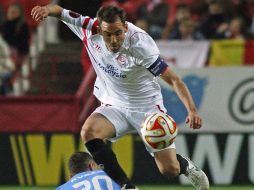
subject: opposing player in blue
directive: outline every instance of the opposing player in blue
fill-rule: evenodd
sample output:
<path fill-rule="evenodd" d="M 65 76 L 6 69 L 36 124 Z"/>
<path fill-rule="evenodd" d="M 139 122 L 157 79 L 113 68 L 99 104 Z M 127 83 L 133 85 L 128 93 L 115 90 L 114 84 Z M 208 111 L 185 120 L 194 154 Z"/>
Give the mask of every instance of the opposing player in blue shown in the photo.
<path fill-rule="evenodd" d="M 69 160 L 69 169 L 71 177 L 71 179 L 64 184 L 58 187 L 56 190 L 121 190 L 120 186 L 113 181 L 101 168 L 98 164 L 97 165 L 91 156 L 91 155 L 85 152 L 77 152 L 72 154 Z"/>

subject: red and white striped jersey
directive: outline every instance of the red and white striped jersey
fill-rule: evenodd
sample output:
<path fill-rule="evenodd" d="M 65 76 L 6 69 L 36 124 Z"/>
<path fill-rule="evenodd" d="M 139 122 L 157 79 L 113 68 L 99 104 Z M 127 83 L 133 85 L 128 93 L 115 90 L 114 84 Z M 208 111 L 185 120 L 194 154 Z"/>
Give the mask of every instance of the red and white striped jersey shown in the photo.
<path fill-rule="evenodd" d="M 157 80 L 157 77 L 148 70 L 150 66 L 154 67 L 154 63 L 158 62 L 159 51 L 153 39 L 144 31 L 128 22 L 128 30 L 125 34 L 125 39 L 118 53 L 111 52 L 106 46 L 101 35 L 97 33 L 98 20 L 72 12 L 68 10 L 63 10 L 61 17 L 61 20 L 83 41 L 88 53 L 97 76 L 94 88 L 94 94 L 101 102 L 127 108 L 133 108 L 150 107 L 157 104 L 161 104 L 162 100 L 161 90 Z"/>

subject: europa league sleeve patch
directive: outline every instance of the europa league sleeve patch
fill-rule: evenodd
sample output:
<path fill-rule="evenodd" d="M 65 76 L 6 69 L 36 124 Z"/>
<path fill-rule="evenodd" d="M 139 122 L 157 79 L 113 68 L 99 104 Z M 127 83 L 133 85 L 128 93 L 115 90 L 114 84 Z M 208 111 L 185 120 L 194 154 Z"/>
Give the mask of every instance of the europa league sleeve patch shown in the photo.
<path fill-rule="evenodd" d="M 158 76 L 168 67 L 167 63 L 163 62 L 165 61 L 163 60 L 159 57 L 158 58 L 149 68 L 147 68 L 154 76 Z"/>
<path fill-rule="evenodd" d="M 72 11 L 69 11 L 69 13 L 70 17 L 75 18 L 81 17 L 79 16 L 81 15 L 77 13 Z"/>

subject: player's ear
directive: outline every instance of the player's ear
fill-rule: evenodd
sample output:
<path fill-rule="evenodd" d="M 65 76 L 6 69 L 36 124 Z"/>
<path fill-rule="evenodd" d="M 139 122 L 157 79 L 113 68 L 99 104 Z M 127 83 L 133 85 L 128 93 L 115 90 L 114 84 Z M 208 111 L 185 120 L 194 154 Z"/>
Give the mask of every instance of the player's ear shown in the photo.
<path fill-rule="evenodd" d="M 90 162 L 88 165 L 89 172 L 90 171 L 94 170 L 93 169 L 93 162 Z"/>
<path fill-rule="evenodd" d="M 88 166 L 89 170 L 95 170 L 99 169 L 99 167 L 97 163 L 93 161 L 91 162 L 90 162 Z"/>

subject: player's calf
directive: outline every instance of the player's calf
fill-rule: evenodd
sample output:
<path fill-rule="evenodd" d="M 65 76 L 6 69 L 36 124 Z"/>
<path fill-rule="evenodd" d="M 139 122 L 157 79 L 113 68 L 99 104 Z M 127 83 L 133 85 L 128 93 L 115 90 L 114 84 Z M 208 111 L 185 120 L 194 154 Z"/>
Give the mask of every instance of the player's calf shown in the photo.
<path fill-rule="evenodd" d="M 159 169 L 160 173 L 164 176 L 168 178 L 174 178 L 178 176 L 179 176 L 180 172 L 180 168 L 178 163 L 167 163 L 169 164 L 159 167 Z"/>

